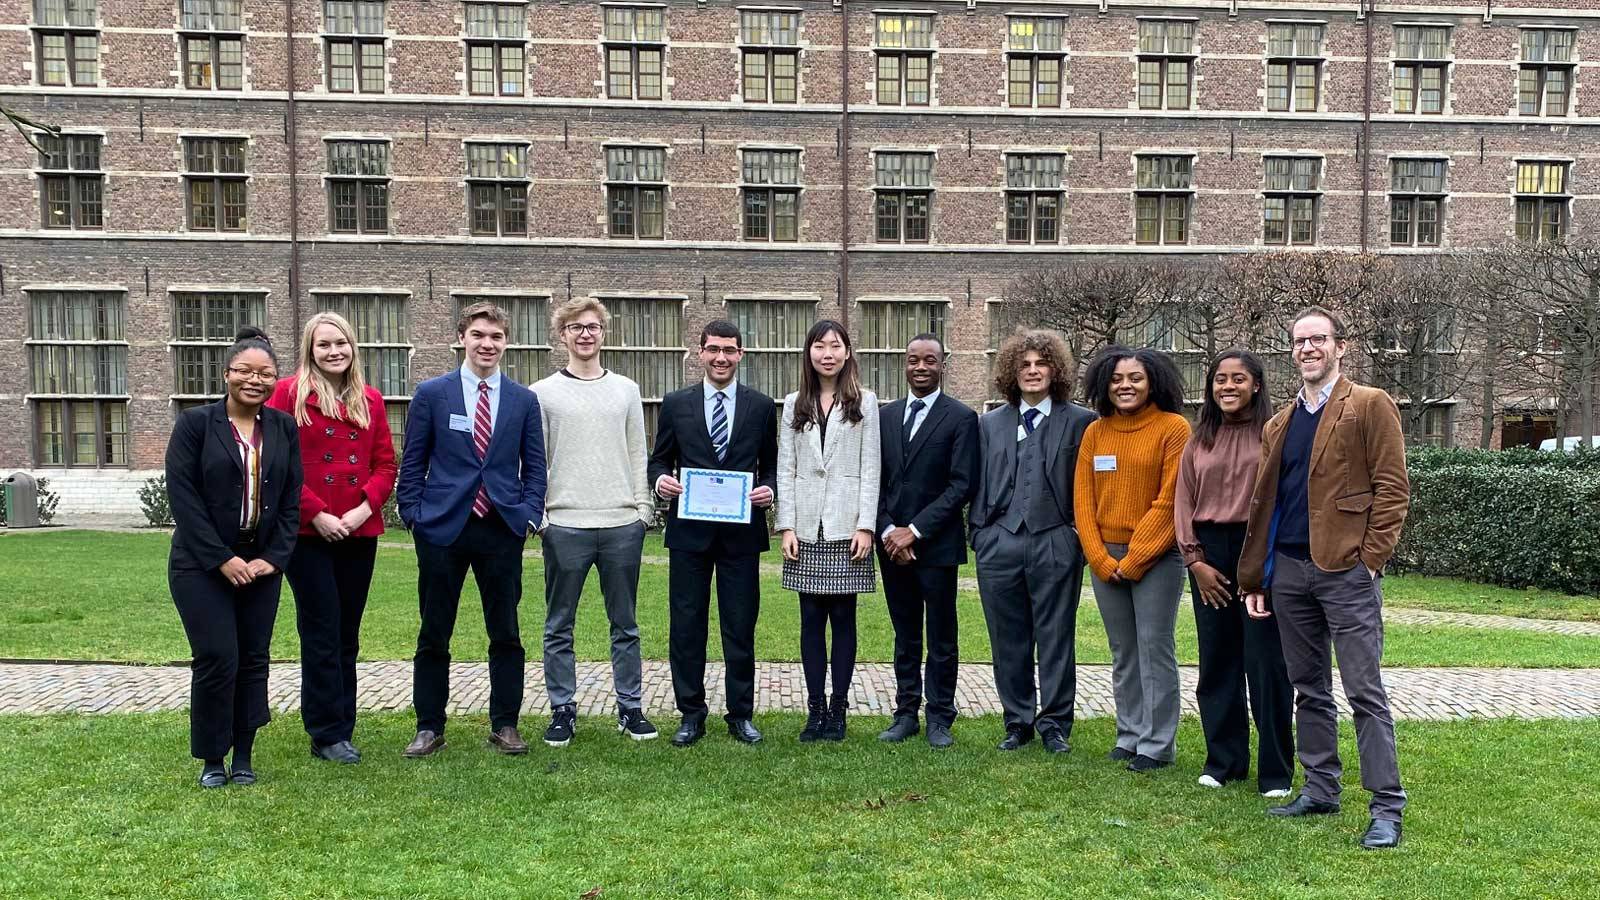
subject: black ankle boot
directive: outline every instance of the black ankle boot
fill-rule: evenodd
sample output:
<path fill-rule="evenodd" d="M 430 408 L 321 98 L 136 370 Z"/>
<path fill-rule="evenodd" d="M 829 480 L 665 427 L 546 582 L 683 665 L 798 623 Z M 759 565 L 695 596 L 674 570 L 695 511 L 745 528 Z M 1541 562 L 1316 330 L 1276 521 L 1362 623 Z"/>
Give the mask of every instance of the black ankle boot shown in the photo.
<path fill-rule="evenodd" d="M 835 694 L 827 712 L 826 723 L 821 739 L 832 741 L 844 741 L 846 734 L 846 715 L 849 703 L 848 695 Z"/>
<path fill-rule="evenodd" d="M 799 742 L 813 742 L 821 738 L 827 724 L 827 716 L 825 702 L 821 699 L 811 699 L 808 703 L 808 715 L 805 726 L 799 736 Z"/>

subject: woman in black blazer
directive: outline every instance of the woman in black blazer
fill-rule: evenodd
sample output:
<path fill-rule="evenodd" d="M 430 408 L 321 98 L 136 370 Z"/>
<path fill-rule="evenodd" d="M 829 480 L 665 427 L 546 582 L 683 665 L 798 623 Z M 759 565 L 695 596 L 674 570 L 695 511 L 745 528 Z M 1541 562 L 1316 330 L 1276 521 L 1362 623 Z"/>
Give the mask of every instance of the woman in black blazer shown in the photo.
<path fill-rule="evenodd" d="M 295 544 L 302 473 L 297 427 L 292 415 L 264 407 L 279 373 L 270 343 L 260 330 L 246 326 L 223 356 L 227 396 L 218 402 L 181 413 L 166 452 L 166 481 L 175 524 L 169 563 L 169 586 L 192 649 L 191 755 L 204 761 L 199 784 L 208 788 L 256 782 L 250 755 L 256 730 L 270 721 L 267 686 L 270 644 L 282 577 Z M 231 747 L 231 773 L 222 763 Z"/>

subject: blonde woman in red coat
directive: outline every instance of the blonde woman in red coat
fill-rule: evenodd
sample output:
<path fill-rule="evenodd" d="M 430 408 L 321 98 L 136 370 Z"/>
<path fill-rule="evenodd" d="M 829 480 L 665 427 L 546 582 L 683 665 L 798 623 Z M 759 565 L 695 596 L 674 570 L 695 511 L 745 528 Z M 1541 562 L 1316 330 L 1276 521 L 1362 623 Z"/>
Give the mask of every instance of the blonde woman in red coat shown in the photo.
<path fill-rule="evenodd" d="M 295 596 L 301 649 L 302 715 L 315 757 L 348 764 L 359 762 L 361 756 L 351 742 L 356 718 L 356 668 L 360 624 L 373 571 L 378 537 L 384 530 L 381 509 L 395 486 L 397 470 L 394 447 L 380 392 L 364 382 L 354 331 L 342 316 L 324 311 L 311 317 L 303 330 L 296 376 L 279 382 L 268 406 L 293 414 L 298 425 L 305 478 L 301 493 L 299 538 L 286 573 Z"/>

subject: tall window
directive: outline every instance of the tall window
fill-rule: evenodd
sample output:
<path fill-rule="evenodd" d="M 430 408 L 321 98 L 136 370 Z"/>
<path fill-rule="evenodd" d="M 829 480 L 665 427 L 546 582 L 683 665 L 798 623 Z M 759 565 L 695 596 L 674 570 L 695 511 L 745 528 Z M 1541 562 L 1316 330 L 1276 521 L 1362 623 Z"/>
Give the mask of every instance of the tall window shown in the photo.
<path fill-rule="evenodd" d="M 1265 157 L 1264 162 L 1264 243 L 1294 245 L 1313 244 L 1316 238 L 1317 205 L 1321 195 L 1320 180 L 1322 159 L 1313 157 Z"/>
<path fill-rule="evenodd" d="M 457 294 L 457 312 L 474 303 L 488 301 L 504 309 L 511 321 L 507 336 L 507 345 L 501 360 L 501 370 L 519 384 L 530 385 L 551 373 L 551 344 L 549 332 L 549 298 L 545 296 L 470 295 Z M 458 363 L 463 357 L 459 343 L 456 347 Z"/>
<path fill-rule="evenodd" d="M 1319 102 L 1324 27 L 1320 24 L 1268 23 L 1267 31 L 1267 110 L 1273 111 L 1315 112 Z"/>
<path fill-rule="evenodd" d="M 467 3 L 466 8 L 466 55 L 469 93 L 475 95 L 522 96 L 524 89 L 526 26 L 525 8 L 519 4 Z"/>
<path fill-rule="evenodd" d="M 34 0 L 34 36 L 39 82 L 44 85 L 95 86 L 99 78 L 99 33 L 97 23 L 97 0 Z"/>
<path fill-rule="evenodd" d="M 800 150 L 746 150 L 742 152 L 743 172 L 743 210 L 744 236 L 746 240 L 793 241 L 798 240 L 798 221 Z"/>
<path fill-rule="evenodd" d="M 664 23 L 665 11 L 660 8 L 630 8 L 604 7 L 607 96 L 613 98 L 661 99 L 663 95 L 663 65 L 665 45 Z"/>
<path fill-rule="evenodd" d="M 875 155 L 875 208 L 876 238 L 877 242 L 906 243 L 928 242 L 930 233 L 931 179 L 933 153 L 881 152 Z"/>
<path fill-rule="evenodd" d="M 1061 103 L 1061 86 L 1064 57 L 1063 32 L 1064 19 L 1057 18 L 1014 16 L 1009 19 L 1008 56 L 1008 105 L 1014 107 L 1059 107 Z"/>
<path fill-rule="evenodd" d="M 519 143 L 467 143 L 466 149 L 470 229 L 473 235 L 526 235 L 528 190 L 527 145 Z"/>
<path fill-rule="evenodd" d="M 409 397 L 412 389 L 409 366 L 412 347 L 408 339 L 407 295 L 400 294 L 366 293 L 328 293 L 314 292 L 319 309 L 338 313 L 349 321 L 356 334 L 356 341 L 362 355 L 364 374 L 368 383 L 376 387 L 387 400 L 403 400 Z"/>
<path fill-rule="evenodd" d="M 727 300 L 726 305 L 727 318 L 739 328 L 745 353 L 738 370 L 738 377 L 741 382 L 779 400 L 796 386 L 805 352 L 803 347 L 806 334 L 816 319 L 816 302 L 808 300 L 748 298 Z"/>
<path fill-rule="evenodd" d="M 1135 209 L 1135 242 L 1143 244 L 1187 244 L 1190 206 L 1193 193 L 1193 157 L 1185 155 L 1153 155 L 1136 157 Z"/>
<path fill-rule="evenodd" d="M 1138 52 L 1138 104 L 1141 109 L 1188 110 L 1191 105 L 1195 26 L 1194 21 L 1143 19 L 1139 21 Z"/>
<path fill-rule="evenodd" d="M 34 136 L 40 147 L 39 164 L 43 226 L 47 228 L 80 229 L 99 229 L 103 227 L 103 173 L 101 169 L 101 137 L 97 135 L 55 135 L 40 133 Z"/>
<path fill-rule="evenodd" d="M 1520 239 L 1534 241 L 1556 241 L 1566 236 L 1568 223 L 1568 205 L 1571 199 L 1568 181 L 1570 163 L 1558 162 L 1525 161 L 1517 163 L 1517 175 L 1515 209 L 1515 234 Z"/>
<path fill-rule="evenodd" d="M 901 395 L 905 392 L 904 361 L 905 348 L 912 338 L 921 333 L 932 333 L 944 340 L 946 309 L 947 304 L 943 302 L 885 300 L 858 303 L 860 330 L 856 348 L 862 383 L 885 400 Z"/>
<path fill-rule="evenodd" d="M 385 88 L 385 0 L 325 0 L 325 25 L 326 75 L 328 90 L 336 92 L 382 93 Z"/>
<path fill-rule="evenodd" d="M 1186 400 L 1193 405 L 1202 402 L 1205 394 L 1205 375 L 1207 368 L 1206 350 L 1195 339 L 1203 330 L 1191 315 L 1185 315 L 1181 304 L 1167 303 L 1158 305 L 1156 312 L 1137 328 L 1134 338 L 1139 345 L 1166 353 L 1178 368 L 1184 384 Z"/>
<path fill-rule="evenodd" d="M 1394 56 L 1393 109 L 1396 113 L 1442 114 L 1443 110 L 1447 80 L 1450 37 L 1449 28 L 1432 26 L 1395 26 L 1394 31 Z"/>
<path fill-rule="evenodd" d="M 191 231 L 243 231 L 247 229 L 246 138 L 184 138 L 184 144 L 188 226 Z"/>
<path fill-rule="evenodd" d="M 1573 54 L 1575 31 L 1560 29 L 1523 29 L 1520 42 L 1522 62 L 1519 71 L 1518 114 L 1529 116 L 1564 116 L 1568 114 L 1570 93 L 1575 68 Z"/>
<path fill-rule="evenodd" d="M 220 292 L 174 292 L 171 296 L 173 316 L 173 338 L 171 346 L 174 366 L 174 393 L 179 400 L 215 400 L 227 392 L 223 374 L 223 356 L 240 328 L 245 325 L 264 327 L 266 320 L 264 293 Z"/>
<path fill-rule="evenodd" d="M 1008 243 L 1056 243 L 1059 238 L 1059 230 L 1064 156 L 1059 154 L 1009 154 L 1006 158 L 1006 238 Z"/>
<path fill-rule="evenodd" d="M 30 319 L 28 347 L 30 399 L 35 407 L 36 460 L 39 466 L 127 466 L 128 347 L 125 330 L 125 295 L 119 291 L 29 291 Z"/>
<path fill-rule="evenodd" d="M 745 10 L 741 12 L 741 41 L 743 98 L 747 102 L 795 103 L 798 99 L 798 30 L 801 13 L 789 11 Z"/>
<path fill-rule="evenodd" d="M 337 233 L 388 233 L 389 177 L 389 143 L 382 141 L 330 141 L 328 145 L 329 162 L 327 179 L 329 196 L 330 230 Z"/>
<path fill-rule="evenodd" d="M 607 175 L 608 232 L 611 237 L 663 238 L 667 188 L 665 181 L 666 149 L 646 147 L 610 147 L 606 149 Z"/>
<path fill-rule="evenodd" d="M 988 376 L 985 409 L 991 409 L 1005 402 L 994 384 L 994 362 L 1001 344 L 1019 327 L 1027 327 L 1036 323 L 1036 317 L 1020 304 L 996 299 L 987 301 L 988 337 L 986 360 Z"/>
<path fill-rule="evenodd" d="M 606 367 L 635 381 L 644 402 L 647 434 L 653 438 L 661 398 L 682 386 L 685 351 L 682 327 L 684 302 L 680 299 L 630 298 L 606 298 L 604 302 L 611 315 L 610 331 L 606 338 L 604 360 Z"/>
<path fill-rule="evenodd" d="M 185 87 L 191 89 L 240 90 L 243 86 L 244 42 L 242 16 L 242 0 L 181 0 L 180 34 L 179 38 L 182 49 Z"/>
<path fill-rule="evenodd" d="M 929 105 L 931 96 L 932 44 L 933 16 L 927 15 L 879 14 L 876 18 L 876 102 L 881 105 Z"/>
<path fill-rule="evenodd" d="M 1395 246 L 1437 246 L 1440 242 L 1444 209 L 1446 160 L 1396 159 L 1391 161 L 1391 244 Z"/>

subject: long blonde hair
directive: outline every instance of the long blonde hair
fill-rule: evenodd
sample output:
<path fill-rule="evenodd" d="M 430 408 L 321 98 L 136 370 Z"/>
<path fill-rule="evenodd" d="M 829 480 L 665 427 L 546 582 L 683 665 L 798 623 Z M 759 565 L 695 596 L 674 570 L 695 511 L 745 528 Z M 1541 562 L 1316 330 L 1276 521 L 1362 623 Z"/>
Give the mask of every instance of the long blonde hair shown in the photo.
<path fill-rule="evenodd" d="M 310 317 L 302 331 L 294 403 L 294 416 L 301 427 L 312 424 L 307 409 L 309 394 L 316 392 L 318 408 L 328 417 L 347 421 L 362 429 L 369 427 L 371 419 L 365 392 L 366 386 L 354 330 L 348 321 L 336 313 L 323 311 Z M 315 363 L 313 353 L 314 331 L 324 324 L 335 327 L 349 343 L 350 361 L 342 385 L 336 387 Z"/>

